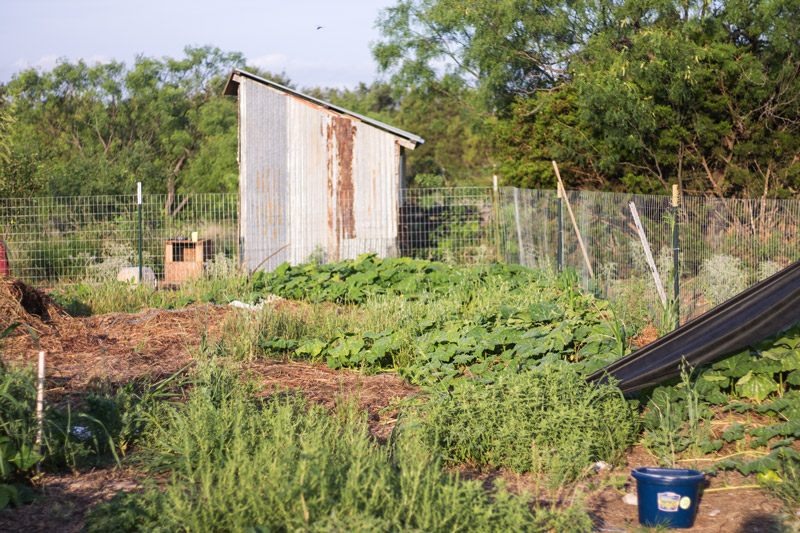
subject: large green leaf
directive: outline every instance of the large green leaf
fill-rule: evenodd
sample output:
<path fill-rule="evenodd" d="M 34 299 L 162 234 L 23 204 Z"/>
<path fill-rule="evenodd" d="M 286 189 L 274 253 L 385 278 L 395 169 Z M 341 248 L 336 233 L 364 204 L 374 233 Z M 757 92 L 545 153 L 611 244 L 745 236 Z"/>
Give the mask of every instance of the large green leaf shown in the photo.
<path fill-rule="evenodd" d="M 759 401 L 760 402 L 767 398 L 769 394 L 778 390 L 778 385 L 771 376 L 764 374 L 756 374 L 749 370 L 742 378 L 737 381 L 736 386 L 737 390 L 741 396 Z"/>
<path fill-rule="evenodd" d="M 719 371 L 723 375 L 734 378 L 739 378 L 745 376 L 751 369 L 751 364 L 750 349 L 748 348 L 744 350 L 717 362 L 712 365 L 712 368 Z"/>

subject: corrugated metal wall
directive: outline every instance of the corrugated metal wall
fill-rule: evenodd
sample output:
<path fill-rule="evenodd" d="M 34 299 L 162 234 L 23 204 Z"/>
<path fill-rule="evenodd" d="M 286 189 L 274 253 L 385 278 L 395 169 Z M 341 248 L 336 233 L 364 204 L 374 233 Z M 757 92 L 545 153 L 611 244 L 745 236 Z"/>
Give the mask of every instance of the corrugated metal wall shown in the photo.
<path fill-rule="evenodd" d="M 242 262 L 252 271 L 260 266 L 271 270 L 289 258 L 287 248 L 278 251 L 288 243 L 288 180 L 289 175 L 287 161 L 287 115 L 284 95 L 255 83 L 242 83 L 239 91 L 240 107 L 240 240 Z"/>
<path fill-rule="evenodd" d="M 314 104 L 247 79 L 242 79 L 239 90 L 240 106 L 240 172 L 242 256 L 244 264 L 251 270 L 259 267 L 270 270 L 285 261 L 299 263 L 315 260 L 334 261 L 376 251 L 382 256 L 397 255 L 400 176 L 400 149 L 395 136 L 351 117 L 330 112 Z M 287 245 L 287 247 L 268 260 L 269 255 Z"/>

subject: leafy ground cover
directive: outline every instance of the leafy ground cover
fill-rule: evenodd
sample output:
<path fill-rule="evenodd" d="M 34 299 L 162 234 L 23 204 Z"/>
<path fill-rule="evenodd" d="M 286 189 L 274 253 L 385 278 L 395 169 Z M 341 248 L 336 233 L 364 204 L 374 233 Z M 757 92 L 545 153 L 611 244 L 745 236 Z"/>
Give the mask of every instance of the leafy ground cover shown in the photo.
<path fill-rule="evenodd" d="M 480 269 L 455 271 L 445 265 L 404 259 L 399 269 L 392 261 L 366 256 L 357 261 L 325 266 L 282 267 L 271 276 L 263 275 L 264 288 L 289 297 L 356 304 L 367 315 L 391 301 L 411 320 L 391 320 L 388 328 L 373 327 L 369 320 L 347 325 L 331 336 L 274 336 L 260 342 L 267 353 L 292 352 L 294 356 L 326 361 L 331 368 L 393 369 L 410 381 L 445 393 L 440 401 L 429 403 L 428 423 L 436 419 L 438 425 L 427 428 L 429 439 L 457 461 L 483 462 L 529 471 L 534 469 L 537 447 L 524 449 L 518 457 L 506 439 L 535 424 L 514 416 L 517 406 L 524 411 L 525 402 L 491 403 L 498 397 L 515 397 L 506 387 L 514 375 L 521 375 L 519 383 L 532 384 L 536 370 L 567 362 L 576 373 L 595 370 L 628 352 L 627 333 L 606 303 L 576 290 L 568 273 L 559 277 L 518 269 Z M 781 481 L 780 472 L 790 472 L 800 460 L 795 443 L 800 434 L 800 349 L 800 326 L 796 326 L 703 368 L 688 370 L 684 378 L 646 392 L 639 397 L 644 444 L 663 465 L 676 465 L 690 461 L 711 474 L 734 470 L 763 484 Z M 568 420 L 584 405 L 574 398 L 561 403 L 570 405 L 559 415 Z M 571 477 L 552 465 L 547 472 L 557 480 Z M 593 456 L 587 452 L 587 457 L 570 465 L 575 469 L 584 468 Z M 417 272 L 435 272 L 428 285 Z M 405 279 L 414 279 L 413 292 L 404 285 Z M 549 420 L 547 427 L 558 427 L 558 420 Z M 559 464 L 558 453 L 548 458 Z M 533 395 L 542 400 L 542 390 Z M 787 477 L 784 489 L 793 481 Z"/>
<path fill-rule="evenodd" d="M 569 361 L 582 371 L 593 371 L 624 355 L 628 349 L 624 329 L 609 309 L 608 304 L 576 289 L 574 278 L 567 274 L 557 277 L 523 268 L 498 265 L 458 269 L 441 263 L 407 259 L 379 259 L 370 254 L 356 260 L 329 265 L 281 266 L 274 273 L 258 275 L 255 287 L 284 297 L 359 304 L 366 313 L 380 313 L 392 306 L 402 313 L 390 313 L 391 321 L 362 321 L 351 324 L 331 335 L 308 335 L 299 338 L 283 335 L 265 338 L 261 345 L 269 352 L 282 353 L 290 349 L 296 356 L 326 361 L 329 366 L 368 369 L 395 368 L 415 384 L 450 385 L 454 379 L 469 377 L 490 380 L 500 374 L 517 373 L 554 360 Z"/>
<path fill-rule="evenodd" d="M 171 530 L 185 523 L 190 530 L 264 529 L 347 530 L 463 529 L 465 522 L 442 515 L 449 506 L 470 519 L 473 529 L 584 530 L 618 520 L 600 509 L 614 509 L 617 517 L 631 514 L 620 499 L 628 484 L 626 470 L 596 473 L 599 464 L 649 466 L 657 463 L 704 468 L 712 474 L 712 492 L 735 487 L 764 487 L 796 507 L 798 461 L 795 426 L 797 407 L 792 358 L 797 330 L 791 329 L 749 349 L 747 365 L 741 352 L 702 369 L 689 369 L 683 379 L 627 400 L 614 387 L 587 386 L 580 375 L 627 352 L 629 336 L 608 303 L 575 289 L 574 277 L 500 267 L 457 270 L 439 263 L 406 260 L 379 290 L 362 290 L 358 301 L 343 300 L 337 287 L 366 270 L 391 271 L 393 261 L 364 256 L 356 269 L 340 264 L 338 274 L 320 282 L 304 302 L 277 299 L 265 288 L 270 284 L 280 294 L 286 273 L 296 289 L 326 266 L 286 267 L 284 274 L 232 280 L 215 296 L 210 279 L 176 293 L 160 295 L 167 307 L 197 301 L 192 309 L 158 310 L 75 319 L 82 327 L 62 323 L 51 336 L 48 323 L 37 323 L 42 343 L 52 349 L 97 343 L 96 351 L 60 359 L 58 383 L 74 383 L 68 404 L 97 420 L 90 433 L 108 437 L 95 443 L 78 440 L 87 463 L 114 465 L 113 451 L 142 481 L 93 511 L 88 526 L 96 530 Z M 385 395 L 354 409 L 335 396 L 343 390 L 398 391 L 399 404 Z M 181 403 L 169 403 L 155 385 L 182 368 Z M 424 275 L 413 291 L 397 291 L 396 285 L 428 268 L 450 278 L 426 285 Z M 127 310 L 141 310 L 157 298 L 121 284 Z M 270 304 L 245 312 L 207 303 L 240 299 L 258 303 L 257 296 Z M 764 396 L 746 386 L 748 376 L 765 375 L 778 385 Z M 119 380 L 99 388 L 90 384 L 99 370 Z M 95 302 L 114 303 L 100 288 L 85 289 Z M 16 351 L 31 348 L 26 335 L 15 335 L 10 345 Z M 138 366 L 137 375 L 119 367 L 122 360 Z M 159 367 L 148 382 L 132 377 Z M 506 517 L 491 514 L 495 500 Z M 728 501 L 712 493 L 703 501 Z M 264 471 L 282 483 L 264 482 Z M 31 473 L 18 477 L 27 486 Z M 327 393 L 313 392 L 324 383 Z"/>

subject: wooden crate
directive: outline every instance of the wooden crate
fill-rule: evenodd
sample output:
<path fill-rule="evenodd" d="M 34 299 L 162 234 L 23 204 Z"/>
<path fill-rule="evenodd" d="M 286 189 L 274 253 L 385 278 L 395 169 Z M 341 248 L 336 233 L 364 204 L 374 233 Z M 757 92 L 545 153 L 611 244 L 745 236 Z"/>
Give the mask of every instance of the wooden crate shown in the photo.
<path fill-rule="evenodd" d="M 196 241 L 185 239 L 170 239 L 165 241 L 165 275 L 164 282 L 168 284 L 177 285 L 185 281 L 197 279 L 202 276 L 204 262 L 211 259 L 213 252 L 213 242 L 209 239 L 200 239 Z"/>

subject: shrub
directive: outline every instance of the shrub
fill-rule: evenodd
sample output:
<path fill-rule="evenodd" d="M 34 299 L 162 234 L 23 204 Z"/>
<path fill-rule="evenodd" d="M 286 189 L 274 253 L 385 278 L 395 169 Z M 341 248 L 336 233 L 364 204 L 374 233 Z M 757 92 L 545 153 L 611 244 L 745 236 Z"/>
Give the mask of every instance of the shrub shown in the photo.
<path fill-rule="evenodd" d="M 748 285 L 748 275 L 742 263 L 741 259 L 726 255 L 715 255 L 703 261 L 700 271 L 700 284 L 706 299 L 712 306 L 720 304 L 746 289 Z"/>
<path fill-rule="evenodd" d="M 615 386 L 587 384 L 569 365 L 547 364 L 526 373 L 500 376 L 495 382 L 487 385 L 469 382 L 420 408 L 422 438 L 432 449 L 440 451 L 452 463 L 469 462 L 509 468 L 516 472 L 537 472 L 547 474 L 554 486 L 577 478 L 596 461 L 615 462 L 632 442 L 638 431 L 638 417 Z"/>
<path fill-rule="evenodd" d="M 199 368 L 197 386 L 186 404 L 175 404 L 161 417 L 151 453 L 156 454 L 154 465 L 173 472 L 171 480 L 162 490 L 153 487 L 140 494 L 124 495 L 97 507 L 87 518 L 88 531 L 182 530 L 189 531 L 497 531 L 591 530 L 591 520 L 579 509 L 531 512 L 526 499 L 499 488 L 490 494 L 477 482 L 466 482 L 440 469 L 440 461 L 409 435 L 401 435 L 389 445 L 379 445 L 371 439 L 361 415 L 351 406 L 341 407 L 334 417 L 321 407 L 309 405 L 295 394 L 281 394 L 265 400 L 254 400 L 247 387 L 230 378 L 230 371 L 213 361 L 207 368 Z"/>

